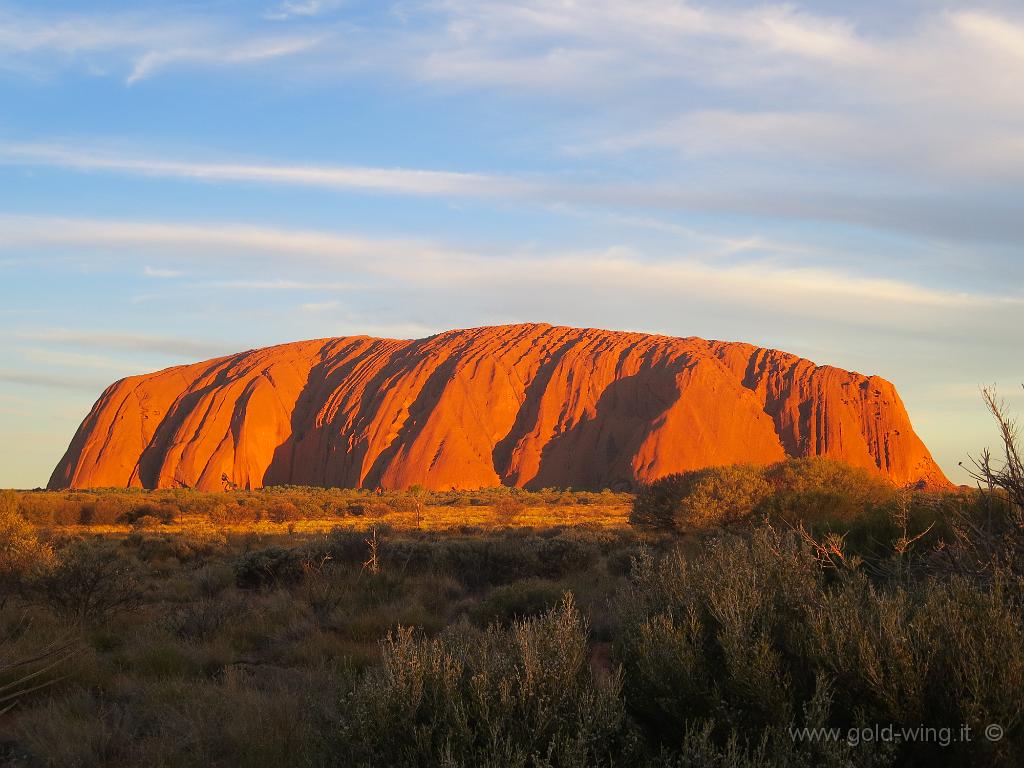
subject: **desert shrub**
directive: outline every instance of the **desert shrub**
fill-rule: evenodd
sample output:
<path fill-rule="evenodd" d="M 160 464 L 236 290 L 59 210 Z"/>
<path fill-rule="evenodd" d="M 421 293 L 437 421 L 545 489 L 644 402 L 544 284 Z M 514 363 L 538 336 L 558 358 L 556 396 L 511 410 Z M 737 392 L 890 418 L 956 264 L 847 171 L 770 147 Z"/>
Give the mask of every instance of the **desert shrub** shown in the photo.
<path fill-rule="evenodd" d="M 567 532 L 551 538 L 541 538 L 531 549 L 535 549 L 538 562 L 538 574 L 548 578 L 559 578 L 571 573 L 583 571 L 593 566 L 600 557 L 600 549 L 590 537 L 572 532 Z"/>
<path fill-rule="evenodd" d="M 747 519 L 769 494 L 771 489 L 765 478 L 765 469 L 752 465 L 739 464 L 697 470 L 667 476 L 645 486 L 639 490 L 634 500 L 630 521 L 635 525 L 664 530 L 697 530 L 733 524 Z"/>
<path fill-rule="evenodd" d="M 492 507 L 496 523 L 500 525 L 509 525 L 525 511 L 526 507 L 525 503 L 518 497 L 510 493 L 502 496 L 496 499 Z"/>
<path fill-rule="evenodd" d="M 142 601 L 142 581 L 139 566 L 121 551 L 98 542 L 73 541 L 56 552 L 54 565 L 33 580 L 30 586 L 30 594 L 38 601 L 44 602 L 59 612 L 78 622 L 101 623 L 118 613 L 135 610 Z"/>
<path fill-rule="evenodd" d="M 565 593 L 565 587 L 555 582 L 539 579 L 525 579 L 511 584 L 499 586 L 492 589 L 482 601 L 472 607 L 469 614 L 475 624 L 485 627 L 494 623 L 506 625 L 515 620 L 539 615 L 558 605 Z"/>
<path fill-rule="evenodd" d="M 25 519 L 36 525 L 50 525 L 54 526 L 73 525 L 78 523 L 82 504 L 88 501 L 91 497 L 75 494 L 70 496 L 38 492 L 20 493 L 20 508 Z"/>
<path fill-rule="evenodd" d="M 275 546 L 260 550 L 245 553 L 236 560 L 234 567 L 237 586 L 244 589 L 255 589 L 273 586 L 279 586 L 298 583 L 304 576 L 303 561 L 297 551 Z"/>
<path fill-rule="evenodd" d="M 174 635 L 191 642 L 202 642 L 214 637 L 222 628 L 241 617 L 245 612 L 245 605 L 239 600 L 229 596 L 222 598 L 205 597 L 177 607 L 167 615 L 164 623 Z"/>
<path fill-rule="evenodd" d="M 1024 631 L 1021 620 L 1021 584 L 998 579 L 988 588 L 961 579 L 872 582 L 854 564 L 823 567 L 819 551 L 798 535 L 760 527 L 751 533 L 713 540 L 705 552 L 690 558 L 675 553 L 657 560 L 648 553 L 638 559 L 629 584 L 615 599 L 616 656 L 624 666 L 624 689 L 628 711 L 654 743 L 676 750 L 675 735 L 707 725 L 709 741 L 720 751 L 733 740 L 750 745 L 770 742 L 777 761 L 789 726 L 828 726 L 847 731 L 868 724 L 959 729 L 962 723 L 980 729 L 995 721 L 1007 729 L 1003 741 L 947 745 L 921 743 L 885 745 L 898 765 L 910 757 L 938 765 L 1009 765 L 1023 738 L 1024 704 L 1011 692 L 1024 682 Z M 804 764 L 819 764 L 817 750 L 831 745 L 807 743 L 800 750 Z M 878 756 L 864 746 L 855 753 L 859 762 Z"/>
<path fill-rule="evenodd" d="M 67 667 L 67 662 L 77 650 L 75 640 L 50 636 L 40 639 L 26 637 L 31 629 L 31 623 L 23 618 L 13 627 L 5 630 L 0 636 L 0 717 L 33 695 L 38 695 L 62 679 Z"/>
<path fill-rule="evenodd" d="M 410 491 L 403 492 L 393 492 L 388 494 L 385 498 L 384 505 L 389 508 L 389 512 L 409 513 L 417 511 L 423 505 L 423 497 L 422 493 L 414 493 Z"/>
<path fill-rule="evenodd" d="M 90 500 L 82 503 L 79 509 L 78 523 L 82 525 L 110 525 L 120 522 L 123 515 L 130 514 L 129 510 L 132 504 L 131 498 L 126 495 L 118 494 L 97 494 Z"/>
<path fill-rule="evenodd" d="M 499 584 L 506 584 L 519 579 L 540 575 L 541 568 L 537 550 L 529 545 L 525 539 L 495 538 L 465 538 L 438 543 L 438 562 L 440 567 L 472 589 L 478 589 Z"/>
<path fill-rule="evenodd" d="M 53 554 L 51 547 L 40 540 L 33 526 L 24 519 L 20 513 L 18 495 L 12 491 L 1 491 L 0 496 L 0 591 L 8 591 L 33 577 L 36 573 L 44 571 L 52 564 Z"/>
<path fill-rule="evenodd" d="M 634 499 L 630 520 L 634 525 L 659 530 L 693 531 L 732 525 L 766 516 L 789 525 L 804 524 L 813 529 L 848 529 L 852 526 L 870 524 L 883 533 L 897 500 L 897 489 L 879 474 L 837 460 L 817 457 L 787 460 L 767 467 L 735 465 L 703 469 L 664 477 L 641 488 Z"/>
<path fill-rule="evenodd" d="M 381 542 L 380 555 L 383 567 L 391 571 L 409 574 L 419 574 L 432 572 L 443 569 L 443 564 L 439 563 L 439 549 L 437 543 L 428 539 L 422 538 L 391 537 L 385 538 L 378 537 Z"/>
<path fill-rule="evenodd" d="M 676 514 L 682 500 L 692 491 L 692 473 L 674 473 L 658 479 L 639 488 L 634 498 L 629 521 L 637 527 L 666 531 L 675 529 Z"/>
<path fill-rule="evenodd" d="M 235 583 L 234 569 L 227 564 L 221 563 L 210 563 L 200 567 L 195 571 L 194 580 L 200 594 L 205 597 L 214 597 L 223 592 Z"/>
<path fill-rule="evenodd" d="M 283 501 L 274 503 L 269 508 L 267 512 L 267 519 L 271 522 L 277 524 L 283 524 L 301 519 L 302 515 L 298 507 L 292 502 Z"/>
<path fill-rule="evenodd" d="M 230 502 L 213 504 L 208 511 L 209 519 L 216 525 L 238 525 L 255 522 L 256 518 L 254 511 L 241 504 Z"/>
<path fill-rule="evenodd" d="M 617 577 L 626 576 L 632 571 L 634 562 L 637 558 L 641 557 L 647 548 L 643 545 L 637 544 L 633 544 L 617 548 L 610 552 L 605 562 L 606 570 L 612 575 Z"/>
<path fill-rule="evenodd" d="M 369 534 L 363 531 L 335 528 L 328 535 L 326 540 L 325 549 L 335 563 L 346 565 L 360 565 L 367 559 L 368 547 L 366 540 Z"/>
<path fill-rule="evenodd" d="M 391 505 L 379 500 L 364 500 L 349 503 L 346 508 L 349 515 L 359 517 L 364 516 L 375 519 L 386 517 L 392 513 L 394 509 Z"/>
<path fill-rule="evenodd" d="M 87 503 L 82 505 L 79 511 L 79 516 L 78 523 L 87 526 L 97 524 L 96 504 L 92 503 Z"/>
<path fill-rule="evenodd" d="M 134 526 L 141 521 L 145 521 L 141 527 L 147 527 L 146 522 L 148 522 L 150 527 L 154 525 L 169 525 L 175 522 L 178 516 L 178 509 L 169 504 L 161 504 L 145 503 L 133 507 L 122 513 L 117 517 L 117 522 Z"/>
<path fill-rule="evenodd" d="M 350 587 L 345 578 L 342 569 L 325 557 L 319 561 L 308 559 L 303 565 L 304 577 L 298 587 L 297 594 L 309 607 L 318 624 L 322 626 L 328 624 L 334 612 L 350 596 Z"/>
<path fill-rule="evenodd" d="M 1024 452 L 1020 440 L 1020 426 L 1010 414 L 1006 402 L 998 397 L 995 386 L 982 388 L 982 396 L 988 410 L 997 422 L 1003 457 L 993 457 L 989 449 L 984 449 L 979 458 L 970 460 L 973 467 L 968 469 L 971 476 L 980 486 L 991 490 L 996 489 L 1002 492 L 1018 516 L 1024 515 Z"/>
<path fill-rule="evenodd" d="M 883 477 L 864 468 L 856 467 L 842 461 L 820 457 L 788 460 L 772 466 L 766 472 L 773 493 L 761 504 L 761 512 L 793 523 L 802 522 L 811 525 L 849 525 L 874 510 L 878 510 L 895 502 L 896 488 Z"/>
<path fill-rule="evenodd" d="M 191 562 L 201 557 L 213 554 L 218 540 L 216 536 L 210 537 L 152 532 L 133 524 L 133 531 L 123 541 L 124 548 L 134 553 L 137 558 L 144 563 L 155 564 L 168 561 L 180 563 Z M 139 520 L 152 519 L 147 516 Z"/>
<path fill-rule="evenodd" d="M 327 719 L 330 701 L 324 681 L 311 674 L 300 678 L 253 674 L 246 670 L 228 666 L 216 679 L 200 680 L 158 674 L 126 686 L 115 699 L 84 689 L 74 690 L 23 716 L 15 729 L 18 741 L 32 757 L 29 764 L 94 767 L 117 765 L 178 766 L 188 768 L 228 765 L 242 767 L 336 765 L 339 757 L 326 751 L 322 735 L 330 725 Z M 173 652 L 155 660 L 157 670 L 173 661 Z"/>
<path fill-rule="evenodd" d="M 561 605 L 540 617 L 516 622 L 509 630 L 493 626 L 481 633 L 464 629 L 433 639 L 420 638 L 409 628 L 390 635 L 382 644 L 383 666 L 370 670 L 345 703 L 342 741 L 350 747 L 349 757 L 355 765 L 560 765 L 600 765 L 609 763 L 609 754 L 621 735 L 623 723 L 617 678 L 596 678 L 587 661 L 586 626 L 569 597 Z"/>

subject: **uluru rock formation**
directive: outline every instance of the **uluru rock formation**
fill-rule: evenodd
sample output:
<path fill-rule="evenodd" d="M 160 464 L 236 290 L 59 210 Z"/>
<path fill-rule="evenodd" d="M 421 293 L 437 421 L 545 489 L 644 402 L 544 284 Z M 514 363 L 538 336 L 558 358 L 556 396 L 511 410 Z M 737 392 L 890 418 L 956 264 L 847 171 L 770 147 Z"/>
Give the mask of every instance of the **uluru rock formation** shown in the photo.
<path fill-rule="evenodd" d="M 476 488 L 501 484 L 529 487 L 624 488 L 674 472 L 737 462 L 771 463 L 789 456 L 828 456 L 876 471 L 898 484 L 949 485 L 914 430 L 894 386 L 884 379 L 819 365 L 787 353 L 741 343 L 528 324 L 451 331 L 417 341 L 348 337 L 285 344 L 121 380 L 111 385 L 94 405 L 53 474 L 48 487 L 190 487 L 208 490 L 281 484 L 400 488 L 416 484 L 431 489 Z"/>

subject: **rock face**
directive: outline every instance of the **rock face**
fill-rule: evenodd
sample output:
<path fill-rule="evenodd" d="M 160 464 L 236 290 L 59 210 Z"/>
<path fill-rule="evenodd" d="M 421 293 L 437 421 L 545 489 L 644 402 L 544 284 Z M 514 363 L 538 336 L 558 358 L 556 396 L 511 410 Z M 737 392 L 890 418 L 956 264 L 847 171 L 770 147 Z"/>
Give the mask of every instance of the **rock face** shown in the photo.
<path fill-rule="evenodd" d="M 430 489 L 473 488 L 502 484 L 528 487 L 625 488 L 674 472 L 736 462 L 771 463 L 789 456 L 828 456 L 879 472 L 897 483 L 949 484 L 912 427 L 892 383 L 822 365 L 783 352 L 735 343 L 532 324 L 457 330 L 414 341 L 353 337 L 296 342 L 124 379 L 108 387 L 85 419 L 50 480 L 49 487 L 189 487 L 220 491 L 229 482 L 246 489 L 275 484 L 401 488 L 416 484 Z"/>

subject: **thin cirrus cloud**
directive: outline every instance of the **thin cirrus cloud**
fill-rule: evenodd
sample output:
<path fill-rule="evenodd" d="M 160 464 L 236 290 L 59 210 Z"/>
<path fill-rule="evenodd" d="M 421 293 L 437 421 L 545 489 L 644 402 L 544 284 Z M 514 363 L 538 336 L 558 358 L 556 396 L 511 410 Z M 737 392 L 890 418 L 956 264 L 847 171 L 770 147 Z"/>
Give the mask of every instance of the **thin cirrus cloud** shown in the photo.
<path fill-rule="evenodd" d="M 94 392 L 101 391 L 111 382 L 100 377 L 84 377 L 72 374 L 35 373 L 14 370 L 0 369 L 0 382 L 35 387 L 42 387 Z"/>
<path fill-rule="evenodd" d="M 82 348 L 89 349 L 116 350 L 185 357 L 222 354 L 232 351 L 231 345 L 220 343 L 151 335 L 104 331 L 87 331 L 62 328 L 45 328 L 41 329 L 11 331 L 4 334 L 18 341 L 43 343 L 51 345 L 60 345 L 78 349 Z"/>
<path fill-rule="evenodd" d="M 929 189 L 925 192 L 876 189 L 846 191 L 802 181 L 780 187 L 770 179 L 758 179 L 754 172 L 746 185 L 686 184 L 654 178 L 646 182 L 573 182 L 565 179 L 414 169 L 321 165 L 254 164 L 166 159 L 60 145 L 0 142 L 0 164 L 195 180 L 199 182 L 225 182 L 313 187 L 415 197 L 505 200 L 546 205 L 550 211 L 572 212 L 568 206 L 739 214 L 752 217 L 839 222 L 877 230 L 903 232 L 935 238 L 1017 243 L 1024 234 L 1024 221 L 1013 199 L 971 196 L 967 190 Z M 620 138 L 605 142 L 604 149 L 619 151 L 639 146 L 679 145 L 679 134 L 691 136 L 693 151 L 730 155 L 779 152 L 778 138 L 790 127 L 794 133 L 783 138 L 781 148 L 803 153 L 816 151 L 825 156 L 848 139 L 855 148 L 845 152 L 844 160 L 871 151 L 857 143 L 855 130 L 837 120 L 819 115 L 785 115 L 777 112 L 763 118 L 720 112 L 705 113 L 695 123 L 684 121 L 669 128 L 647 129 L 640 138 Z M 670 223 L 647 217 L 645 227 L 679 231 Z M 966 149 L 951 159 L 970 157 Z"/>
<path fill-rule="evenodd" d="M 144 276 L 159 279 L 171 279 L 183 276 L 185 273 L 180 270 L 169 269 L 165 268 L 157 268 L 149 266 L 145 266 L 143 270 Z"/>
<path fill-rule="evenodd" d="M 171 66 L 185 64 L 209 68 L 238 65 L 283 58 L 316 49 L 325 39 L 323 34 L 266 35 L 257 29 L 246 28 L 233 21 L 210 14 L 184 15 L 178 12 L 157 10 L 105 13 L 37 13 L 17 12 L 0 7 L 0 68 L 45 75 L 69 67 L 80 67 L 93 74 L 120 73 L 129 86 Z"/>
<path fill-rule="evenodd" d="M 763 79 L 770 59 L 776 72 L 789 56 L 804 61 L 851 64 L 871 55 L 870 45 L 857 36 L 848 20 L 812 14 L 787 5 L 758 5 L 750 8 L 722 9 L 673 0 L 644 0 L 627 4 L 606 0 L 588 3 L 547 3 L 538 1 L 512 4 L 490 0 L 457 0 L 445 4 L 431 35 L 421 35 L 421 53 L 415 60 L 420 78 L 551 90 L 581 85 L 584 93 L 591 93 L 595 83 L 616 87 L 645 78 L 668 79 L 736 77 L 738 71 Z M 730 55 L 733 75 L 718 66 Z"/>
<path fill-rule="evenodd" d="M 342 0 L 287 0 L 270 9 L 264 13 L 264 18 L 275 21 L 282 21 L 295 18 L 311 17 L 318 16 L 343 6 Z"/>
<path fill-rule="evenodd" d="M 356 283 L 337 281 L 303 281 L 276 279 L 274 280 L 224 280 L 208 282 L 207 284 L 213 287 L 256 291 L 283 292 L 327 292 L 351 290 L 356 287 Z"/>
<path fill-rule="evenodd" d="M 524 180 L 484 174 L 412 169 L 344 166 L 252 164 L 161 159 L 153 157 L 134 157 L 93 150 L 54 145 L 8 143 L 0 145 L 0 163 L 58 167 L 86 171 L 112 172 L 145 176 L 213 181 L 248 182 L 342 189 L 350 189 L 420 196 L 505 197 L 524 197 L 538 190 L 538 185 Z"/>
<path fill-rule="evenodd" d="M 88 369 L 94 369 L 121 372 L 122 374 L 136 370 L 136 363 L 102 354 L 93 354 L 56 349 L 40 346 L 21 347 L 20 351 L 23 359 L 29 363 L 38 365 L 62 367 L 75 370 Z"/>
<path fill-rule="evenodd" d="M 363 277 L 398 285 L 417 285 L 442 291 L 519 283 L 534 285 L 575 285 L 581 290 L 631 285 L 684 294 L 718 295 L 725 300 L 777 304 L 794 299 L 814 311 L 805 298 L 816 296 L 822 312 L 835 312 L 831 299 L 846 300 L 850 312 L 860 316 L 862 304 L 930 309 L 1000 306 L 1017 307 L 1024 301 L 1018 297 L 948 291 L 887 278 L 762 260 L 735 264 L 715 264 L 687 254 L 663 255 L 654 259 L 630 248 L 614 248 L 603 251 L 526 253 L 511 251 L 483 254 L 423 241 L 383 239 L 321 231 L 279 229 L 246 225 L 191 225 L 148 222 L 15 216 L 0 217 L 9 244 L 43 248 L 50 246 L 83 246 L 130 253 L 140 246 L 167 249 L 169 258 L 194 259 L 196 264 L 259 262 L 265 269 L 275 263 L 274 254 L 288 254 L 296 268 L 344 267 L 353 278 Z"/>
<path fill-rule="evenodd" d="M 243 64 L 288 56 L 317 47 L 324 39 L 320 37 L 289 37 L 246 41 L 242 43 L 222 46 L 172 48 L 148 51 L 136 60 L 126 80 L 129 86 L 150 76 L 158 70 L 174 64 L 186 63 L 224 65 Z"/>

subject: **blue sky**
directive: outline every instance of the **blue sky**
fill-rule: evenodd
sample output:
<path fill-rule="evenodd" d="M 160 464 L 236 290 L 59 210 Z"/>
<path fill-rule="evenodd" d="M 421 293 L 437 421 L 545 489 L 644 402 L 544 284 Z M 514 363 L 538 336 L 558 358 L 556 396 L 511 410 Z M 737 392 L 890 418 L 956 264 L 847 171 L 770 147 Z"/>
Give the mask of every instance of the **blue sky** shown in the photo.
<path fill-rule="evenodd" d="M 665 0 L 360 2 L 353 0 L 0 3 L 0 486 L 41 486 L 103 386 L 119 377 L 270 343 L 360 333 L 412 338 L 455 327 L 535 321 L 749 341 L 895 381 L 917 429 L 951 478 L 964 480 L 956 463 L 993 441 L 994 431 L 978 395 L 978 385 L 994 383 L 1020 412 L 1024 377 L 1024 12 L 1018 4 L 900 0 L 775 4 Z"/>

